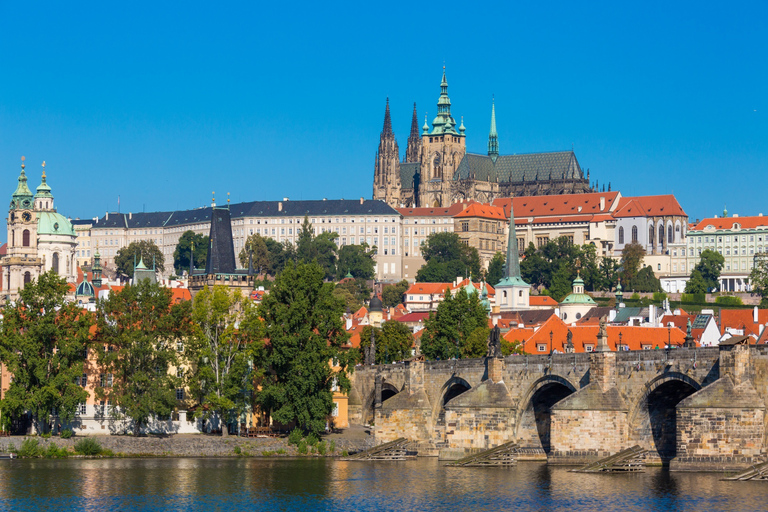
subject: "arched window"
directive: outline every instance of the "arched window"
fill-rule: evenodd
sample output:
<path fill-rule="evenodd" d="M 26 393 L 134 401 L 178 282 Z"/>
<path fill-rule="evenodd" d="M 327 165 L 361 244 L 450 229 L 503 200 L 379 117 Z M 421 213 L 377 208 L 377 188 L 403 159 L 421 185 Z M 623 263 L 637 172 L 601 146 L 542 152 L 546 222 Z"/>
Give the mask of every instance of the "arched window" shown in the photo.
<path fill-rule="evenodd" d="M 673 229 L 671 224 L 669 225 L 668 226 L 668 243 L 673 243 Z"/>
<path fill-rule="evenodd" d="M 25 229 L 23 232 L 23 237 L 22 244 L 25 248 L 30 246 L 30 231 Z"/>
<path fill-rule="evenodd" d="M 638 239 L 638 231 L 637 226 L 632 226 L 632 232 L 631 230 L 632 236 L 632 243 L 637 243 Z"/>
<path fill-rule="evenodd" d="M 619 227 L 618 242 L 620 244 L 624 244 L 624 231 L 623 227 Z"/>
<path fill-rule="evenodd" d="M 649 235 L 648 244 L 651 246 L 653 246 L 654 242 L 654 229 L 652 225 L 649 228 Z"/>
<path fill-rule="evenodd" d="M 11 231 L 11 247 L 14 247 L 15 245 L 15 231 Z"/>
<path fill-rule="evenodd" d="M 59 274 L 59 255 L 58 253 L 54 253 L 52 257 L 52 269 L 55 273 Z"/>
<path fill-rule="evenodd" d="M 24 275 L 24 283 L 25 285 L 31 281 L 31 274 L 28 270 Z"/>
<path fill-rule="evenodd" d="M 658 230 L 658 238 L 660 247 L 664 247 L 664 229 L 663 225 L 659 225 Z"/>

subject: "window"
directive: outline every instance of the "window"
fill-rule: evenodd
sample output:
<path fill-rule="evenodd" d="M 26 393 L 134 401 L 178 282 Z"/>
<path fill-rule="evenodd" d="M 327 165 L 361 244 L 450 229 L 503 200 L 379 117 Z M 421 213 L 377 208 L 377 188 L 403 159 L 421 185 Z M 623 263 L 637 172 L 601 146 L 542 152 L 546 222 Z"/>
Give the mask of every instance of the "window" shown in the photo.
<path fill-rule="evenodd" d="M 588 352 L 593 352 L 593 346 L 594 345 L 588 344 L 586 345 L 585 346 L 585 351 Z"/>
<path fill-rule="evenodd" d="M 22 238 L 22 244 L 25 248 L 30 246 L 30 231 L 26 229 L 23 231 Z"/>
<path fill-rule="evenodd" d="M 620 244 L 624 244 L 624 229 L 623 227 L 619 227 L 618 238 L 618 243 Z"/>
<path fill-rule="evenodd" d="M 81 415 L 85 415 L 87 411 L 87 407 L 85 402 L 81 402 L 78 406 L 77 414 Z"/>
<path fill-rule="evenodd" d="M 638 231 L 637 226 L 632 226 L 632 243 L 637 243 L 638 239 Z"/>
<path fill-rule="evenodd" d="M 659 245 L 663 247 L 664 243 L 664 229 L 663 225 L 659 225 L 658 230 L 658 237 Z"/>
<path fill-rule="evenodd" d="M 649 229 L 649 236 L 648 243 L 651 245 L 653 245 L 654 241 L 654 230 L 653 226 L 650 226 Z"/>
<path fill-rule="evenodd" d="M 468 221 L 464 221 L 462 222 L 461 223 L 461 230 L 465 232 L 469 231 L 469 223 Z"/>
<path fill-rule="evenodd" d="M 338 417 L 339 413 L 339 411 L 338 402 L 334 402 L 332 412 L 332 416 L 334 417 Z"/>
<path fill-rule="evenodd" d="M 542 352 L 546 351 L 546 345 L 544 344 L 538 344 L 537 346 L 537 350 L 540 352 Z"/>
<path fill-rule="evenodd" d="M 184 398 L 184 389 L 180 388 L 177 388 L 176 391 L 176 399 L 179 400 L 183 400 Z"/>

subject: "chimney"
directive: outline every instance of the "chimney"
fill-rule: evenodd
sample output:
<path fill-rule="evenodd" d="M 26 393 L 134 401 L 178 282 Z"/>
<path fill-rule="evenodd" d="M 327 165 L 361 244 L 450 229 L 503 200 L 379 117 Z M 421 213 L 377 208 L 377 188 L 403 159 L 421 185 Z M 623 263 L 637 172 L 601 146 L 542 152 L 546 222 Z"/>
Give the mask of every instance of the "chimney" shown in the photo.
<path fill-rule="evenodd" d="M 351 316 L 346 319 L 346 330 L 348 331 L 352 328 L 353 322 L 352 318 Z"/>
<path fill-rule="evenodd" d="M 282 211 L 283 207 L 283 203 L 282 202 L 278 202 L 278 211 Z"/>
<path fill-rule="evenodd" d="M 739 217 L 739 214 L 733 214 L 732 217 L 737 218 Z"/>
<path fill-rule="evenodd" d="M 362 197 L 360 197 L 360 203 L 361 205 L 364 204 L 364 198 Z"/>
<path fill-rule="evenodd" d="M 753 323 L 757 324 L 759 320 L 758 319 L 758 306 L 755 306 L 753 310 Z"/>
<path fill-rule="evenodd" d="M 129 212 L 129 220 L 133 219 L 132 218 L 132 212 Z"/>
<path fill-rule="evenodd" d="M 105 219 L 106 220 L 110 219 L 109 218 L 109 212 L 106 212 Z"/>
<path fill-rule="evenodd" d="M 288 202 L 289 200 L 289 198 L 288 197 L 284 197 L 283 200 L 284 202 Z"/>
<path fill-rule="evenodd" d="M 602 196 L 600 198 L 600 211 L 603 211 L 605 208 L 605 198 L 606 197 Z"/>

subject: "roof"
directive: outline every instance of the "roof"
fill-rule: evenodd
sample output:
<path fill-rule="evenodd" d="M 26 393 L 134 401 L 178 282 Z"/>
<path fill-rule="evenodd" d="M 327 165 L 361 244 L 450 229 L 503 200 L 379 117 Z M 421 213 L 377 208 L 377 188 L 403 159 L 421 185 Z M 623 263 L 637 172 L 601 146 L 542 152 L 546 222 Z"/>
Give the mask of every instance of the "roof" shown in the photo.
<path fill-rule="evenodd" d="M 551 179 L 585 179 L 573 150 L 551 152 L 505 155 L 498 156 L 495 161 L 489 156 L 478 154 L 467 153 L 461 160 L 453 179 L 473 179 L 483 181 L 514 182 L 520 182 Z"/>
<path fill-rule="evenodd" d="M 665 195 L 646 196 L 630 197 L 623 197 L 619 200 L 619 204 L 613 215 L 617 218 L 659 216 L 687 216 L 675 197 L 672 193 Z"/>
<path fill-rule="evenodd" d="M 459 213 L 470 205 L 476 203 L 473 201 L 455 203 L 449 207 L 430 207 L 396 208 L 396 211 L 405 217 L 433 217 L 452 217 Z"/>
<path fill-rule="evenodd" d="M 53 211 L 40 211 L 38 214 L 37 225 L 38 235 L 58 235 L 77 236 L 71 223 L 62 215 Z"/>
<path fill-rule="evenodd" d="M 465 278 L 460 282 L 456 285 L 449 285 L 452 292 L 461 288 L 466 287 L 471 284 L 474 288 L 480 292 L 482 292 L 483 282 L 472 282 L 469 278 Z M 495 297 L 495 288 L 485 282 L 485 285 L 488 293 L 488 297 Z"/>
<path fill-rule="evenodd" d="M 400 166 L 401 188 L 406 189 L 412 189 L 414 184 L 414 175 L 420 172 L 420 162 L 402 162 Z"/>
<path fill-rule="evenodd" d="M 336 200 L 265 201 L 258 201 L 233 204 L 229 206 L 231 218 L 254 217 L 294 217 L 330 215 L 397 215 L 398 212 L 381 200 L 350 200 L 340 199 Z M 202 222 L 211 222 L 212 207 L 203 207 L 194 209 L 165 212 L 131 213 L 109 213 L 94 223 L 94 228 L 107 228 L 111 227 L 132 228 L 167 227 Z"/>
<path fill-rule="evenodd" d="M 429 312 L 413 312 L 396 318 L 397 321 L 404 323 L 418 322 L 422 322 L 428 318 L 430 314 Z"/>
<path fill-rule="evenodd" d="M 719 345 L 722 346 L 732 346 L 737 345 L 750 344 L 751 340 L 751 337 L 747 335 L 740 336 L 733 336 L 727 339 L 720 342 Z"/>
<path fill-rule="evenodd" d="M 534 196 L 522 196 L 511 198 L 500 198 L 493 201 L 493 205 L 503 207 L 507 212 L 511 201 L 513 207 L 516 220 L 531 217 L 535 218 L 542 217 L 548 217 L 569 218 L 574 217 L 581 221 L 588 220 L 596 220 L 595 215 L 610 215 L 616 201 L 620 196 L 619 192 L 613 191 L 612 192 Z M 539 223 L 547 221 L 543 220 Z"/>
<path fill-rule="evenodd" d="M 415 283 L 410 286 L 406 292 L 406 294 L 444 294 L 446 290 L 451 287 L 451 283 Z"/>
<path fill-rule="evenodd" d="M 504 221 L 508 221 L 508 217 L 504 208 L 487 204 L 476 203 L 472 204 L 462 211 L 454 216 L 454 218 L 463 218 L 476 217 L 480 218 Z"/>
<path fill-rule="evenodd" d="M 702 220 L 689 230 L 698 231 L 703 230 L 711 225 L 714 229 L 721 230 L 756 229 L 762 227 L 768 227 L 768 217 L 758 216 L 750 217 L 735 217 L 713 218 L 707 218 Z"/>
<path fill-rule="evenodd" d="M 529 296 L 529 305 L 538 307 L 543 306 L 556 307 L 558 303 L 552 297 L 543 295 L 536 296 Z"/>
<path fill-rule="evenodd" d="M 760 335 L 760 325 L 765 326 L 768 321 L 768 309 L 758 309 L 758 322 L 754 323 L 754 309 L 721 309 L 720 314 L 720 324 L 721 334 L 725 334 L 727 328 L 743 330 L 744 335 L 752 335 L 756 337 Z"/>
<path fill-rule="evenodd" d="M 572 293 L 565 297 L 561 303 L 566 305 L 571 304 L 583 304 L 596 305 L 596 302 L 592 298 L 592 297 L 585 293 Z"/>
<path fill-rule="evenodd" d="M 631 317 L 643 317 L 647 316 L 648 312 L 648 308 L 636 307 L 625 307 L 619 309 L 616 316 L 612 322 L 615 323 L 623 323 L 628 322 Z"/>

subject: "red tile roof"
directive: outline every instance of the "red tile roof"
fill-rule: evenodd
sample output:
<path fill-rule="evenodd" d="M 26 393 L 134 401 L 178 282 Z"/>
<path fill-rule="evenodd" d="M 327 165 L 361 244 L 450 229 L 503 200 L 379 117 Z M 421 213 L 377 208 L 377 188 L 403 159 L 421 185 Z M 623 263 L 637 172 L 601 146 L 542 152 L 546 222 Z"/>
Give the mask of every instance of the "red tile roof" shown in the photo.
<path fill-rule="evenodd" d="M 726 333 L 726 328 L 737 329 L 743 329 L 743 335 L 752 335 L 756 337 L 760 335 L 760 325 L 765 326 L 768 321 L 768 309 L 758 309 L 758 322 L 754 323 L 754 309 L 722 309 L 720 312 L 720 324 L 721 334 Z"/>
<path fill-rule="evenodd" d="M 398 321 L 405 323 L 422 321 L 422 322 L 428 318 L 430 314 L 429 312 L 412 312 L 395 319 Z"/>
<path fill-rule="evenodd" d="M 508 213 L 510 201 L 514 209 L 515 218 L 521 217 L 562 216 L 606 214 L 610 212 L 619 192 L 605 192 L 603 193 L 569 194 L 541 196 L 523 196 L 512 198 L 500 198 L 493 201 L 493 205 L 503 207 Z M 600 208 L 600 199 L 604 198 L 604 208 Z"/>
<path fill-rule="evenodd" d="M 559 303 L 549 296 L 540 295 L 538 296 L 530 296 L 529 301 L 529 306 L 546 306 L 557 307 L 558 304 Z"/>
<path fill-rule="evenodd" d="M 444 294 L 446 289 L 451 288 L 451 283 L 415 283 L 409 287 L 405 294 Z"/>
<path fill-rule="evenodd" d="M 488 204 L 474 203 L 453 217 L 456 218 L 468 218 L 473 217 L 496 220 L 508 221 L 508 216 L 506 213 L 507 210 L 501 207 Z"/>
<path fill-rule="evenodd" d="M 710 218 L 704 219 L 690 229 L 698 231 L 702 230 L 711 225 L 716 229 L 727 230 L 734 229 L 734 224 L 738 224 L 741 229 L 753 229 L 768 226 L 768 217 L 758 216 L 754 216 L 750 217 L 738 217 Z"/>
<path fill-rule="evenodd" d="M 667 216 L 674 215 L 687 217 L 687 215 L 679 204 L 674 195 L 668 194 L 666 195 L 645 196 L 631 197 L 623 197 L 619 200 L 619 204 L 613 214 L 615 218 L 658 216 Z"/>
<path fill-rule="evenodd" d="M 457 284 L 459 285 L 451 285 L 450 287 L 452 293 L 460 288 L 467 286 L 470 282 L 470 279 L 466 278 Z M 495 296 L 495 289 L 490 285 L 486 283 L 489 298 Z M 482 283 L 471 282 L 472 284 L 478 291 L 482 291 Z"/>

